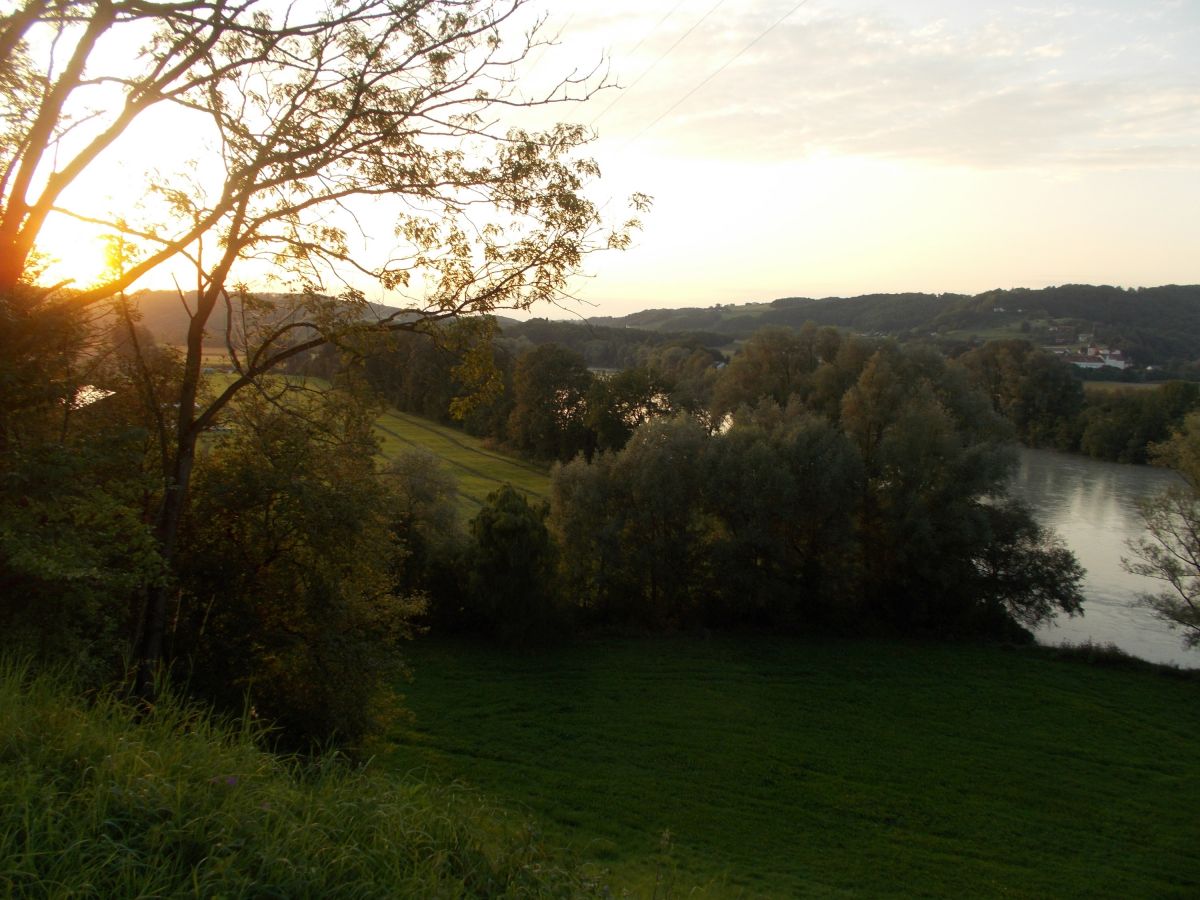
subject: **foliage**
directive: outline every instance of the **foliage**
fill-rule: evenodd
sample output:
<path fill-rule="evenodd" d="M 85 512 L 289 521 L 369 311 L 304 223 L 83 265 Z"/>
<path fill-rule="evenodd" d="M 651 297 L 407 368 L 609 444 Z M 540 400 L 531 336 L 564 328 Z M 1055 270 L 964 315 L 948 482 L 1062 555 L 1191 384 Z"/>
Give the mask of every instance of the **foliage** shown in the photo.
<path fill-rule="evenodd" d="M 0 630 L 9 649 L 17 646 L 44 659 L 69 659 L 101 681 L 121 674 L 128 651 L 128 637 L 136 622 L 136 608 L 129 600 L 143 585 L 160 583 L 166 573 L 152 532 L 144 520 L 144 508 L 156 485 L 145 475 L 161 448 L 160 431 L 141 419 L 131 360 L 110 330 L 93 330 L 79 309 L 45 302 L 45 293 L 26 286 L 0 300 L 0 372 L 5 398 L 0 415 Z M 141 368 L 152 386 L 171 382 L 178 370 L 168 355 L 151 351 Z"/>
<path fill-rule="evenodd" d="M 137 462 L 127 441 L 110 440 L 97 443 L 51 444 L 34 448 L 32 453 L 8 453 L 0 480 L 0 632 L 9 651 L 19 648 L 44 660 L 70 660 L 101 682 L 120 675 L 133 625 L 130 599 L 144 585 L 164 578 L 164 568 L 151 532 L 142 519 L 135 501 L 138 489 L 146 487 L 133 472 L 112 471 L 120 460 Z"/>
<path fill-rule="evenodd" d="M 828 341 L 826 349 L 808 356 L 822 334 L 814 329 L 803 343 L 775 331 L 747 343 L 750 364 L 729 366 L 716 385 L 717 397 L 761 396 L 756 407 L 742 405 L 715 435 L 688 417 L 644 424 L 619 453 L 561 467 L 552 478 L 552 525 L 562 547 L 569 592 L 606 621 L 645 626 L 750 623 L 795 629 L 821 628 L 1015 636 L 1060 612 L 1079 613 L 1081 571 L 1073 557 L 1033 522 L 1030 511 L 1004 501 L 1007 479 L 1014 461 L 1004 423 L 962 373 L 931 353 L 851 338 Z M 785 405 L 770 392 L 787 389 Z"/>
<path fill-rule="evenodd" d="M 1195 377 L 1196 346 L 1200 346 L 1200 285 L 1175 285 L 1130 289 L 1109 286 L 1076 284 L 1038 289 L 991 290 L 972 296 L 957 294 L 872 294 L 853 297 L 781 298 L 768 303 L 728 304 L 708 309 L 682 308 L 646 310 L 619 318 L 592 320 L 598 324 L 675 332 L 696 326 L 729 339 L 741 339 L 768 325 L 798 329 L 808 322 L 869 335 L 883 335 L 925 341 L 932 338 L 949 343 L 997 329 L 1020 334 L 1022 321 L 1054 322 L 1074 339 L 1081 333 L 1093 333 L 1095 340 L 1123 350 L 1140 365 L 1158 365 L 1174 371 L 1176 377 Z M 944 335 L 958 331 L 962 338 Z"/>
<path fill-rule="evenodd" d="M 840 336 L 832 329 L 819 330 L 809 322 L 799 331 L 778 327 L 761 328 L 743 346 L 719 381 L 714 398 L 714 413 L 716 417 L 735 411 L 741 405 L 754 406 L 765 398 L 779 404 L 785 404 L 792 395 L 800 392 L 802 382 L 823 362 L 831 362 L 840 346 Z"/>
<path fill-rule="evenodd" d="M 624 370 L 610 377 L 594 379 L 586 403 L 585 422 L 594 435 L 597 450 L 618 450 L 623 448 L 638 427 L 652 420 L 670 416 L 675 412 L 670 394 L 670 385 L 654 371 L 637 367 Z"/>
<path fill-rule="evenodd" d="M 130 709 L 103 693 L 82 700 L 68 678 L 31 672 L 9 662 L 0 664 L 0 893 L 10 897 L 65 895 L 118 897 L 267 896 L 354 898 L 433 897 L 555 897 L 584 895 L 596 889 L 575 865 L 546 849 L 528 826 L 460 786 L 445 787 L 353 767 L 337 755 L 304 761 L 266 754 L 258 745 L 266 736 L 258 726 L 221 720 L 164 694 L 150 715 L 133 725 Z"/>
<path fill-rule="evenodd" d="M 548 509 L 544 503 L 531 506 L 522 495 L 506 484 L 491 495 L 471 523 L 472 542 L 468 556 L 471 611 L 468 615 L 473 625 L 509 644 L 526 644 L 544 639 L 562 629 L 564 613 L 555 576 L 556 550 L 545 523 Z"/>
<path fill-rule="evenodd" d="M 37 295 L 48 304 L 94 307 L 167 261 L 191 268 L 196 291 L 180 295 L 189 319 L 180 373 L 166 395 L 142 368 L 142 422 L 158 440 L 157 483 L 144 513 L 167 569 L 178 571 L 197 447 L 240 391 L 263 387 L 263 375 L 329 341 L 354 350 L 364 335 L 423 330 L 429 322 L 556 300 L 588 252 L 628 246 L 636 218 L 608 228 L 584 190 L 599 170 L 577 152 L 591 137 L 581 125 L 557 125 L 538 131 L 502 127 L 496 112 L 587 98 L 603 81 L 586 75 L 565 77 L 538 95 L 520 90 L 519 68 L 544 41 L 538 25 L 516 36 L 509 31 L 526 0 L 419 0 L 399 6 L 380 0 L 312 7 L 205 0 L 180 6 L 117 0 L 67 4 L 29 2 L 0 18 L 0 47 L 7 65 L 0 83 L 0 113 L 6 138 L 0 158 L 0 297 L 11 310 L 30 276 L 30 261 L 50 212 L 73 216 L 111 231 L 112 266 L 99 283 L 67 296 L 48 286 Z M 137 207 L 109 213 L 70 205 L 69 188 L 85 180 L 144 124 L 157 106 L 186 119 L 194 165 L 150 177 Z M 167 579 L 145 582 L 133 655 L 138 659 L 137 691 L 150 695 L 155 669 L 165 661 L 170 591 Z M 223 311 L 225 348 L 235 374 L 214 397 L 204 397 L 204 342 Z M 364 246 L 352 237 L 364 205 L 393 220 L 395 247 Z M 385 290 L 408 289 L 415 308 L 372 319 L 361 281 Z M 239 279 L 243 264 L 266 261 L 280 294 L 253 294 Z M 644 209 L 649 198 L 634 196 L 633 206 Z"/>
<path fill-rule="evenodd" d="M 1128 463 L 1146 463 L 1152 460 L 1152 445 L 1166 441 L 1175 429 L 1181 426 L 1186 415 L 1200 405 L 1200 385 L 1176 381 L 1150 389 L 1134 391 L 1111 391 L 1090 393 L 1076 425 L 1079 449 L 1093 457 Z"/>
<path fill-rule="evenodd" d="M 402 670 L 397 641 L 408 636 L 419 602 L 397 595 L 395 572 L 402 558 L 393 528 L 396 501 L 374 469 L 373 414 L 338 392 L 318 393 L 305 404 L 277 407 L 257 397 L 238 403 L 232 429 L 201 460 L 194 483 L 192 509 L 185 525 L 176 626 L 171 634 L 173 654 L 186 666 L 191 686 L 226 710 L 239 710 L 246 698 L 292 742 L 331 739 L 358 742 L 379 731 L 396 709 L 391 687 Z"/>
<path fill-rule="evenodd" d="M 852 511 L 863 490 L 863 463 L 848 439 L 833 424 L 792 402 L 785 409 L 768 402 L 738 420 L 726 434 L 710 443 L 705 460 L 704 493 L 716 527 L 711 553 L 714 572 L 711 617 L 715 623 L 774 625 L 797 631 L 809 628 L 851 628 L 861 623 L 862 611 L 854 581 L 862 566 Z"/>
<path fill-rule="evenodd" d="M 1165 587 L 1161 592 L 1142 594 L 1141 601 L 1172 627 L 1182 630 L 1184 647 L 1200 646 L 1200 413 L 1192 413 L 1185 420 L 1182 428 L 1157 449 L 1158 460 L 1177 469 L 1185 483 L 1141 504 L 1141 512 L 1149 536 L 1130 544 L 1135 559 L 1122 561 L 1128 571 L 1161 581 Z"/>
<path fill-rule="evenodd" d="M 513 407 L 507 423 L 508 438 L 517 449 L 536 459 L 553 460 L 566 460 L 591 449 L 590 434 L 585 424 L 586 402 L 593 378 L 579 354 L 553 344 L 545 344 L 523 355 L 517 361 L 513 375 Z"/>
<path fill-rule="evenodd" d="M 640 427 L 620 454 L 602 454 L 590 465 L 580 457 L 552 474 L 552 527 L 561 547 L 569 595 L 602 622 L 660 628 L 695 622 L 706 567 L 708 535 L 699 504 L 706 431 L 697 421 L 683 416 L 674 419 L 653 421 Z"/>
<path fill-rule="evenodd" d="M 967 371 L 973 384 L 987 393 L 995 410 L 1012 424 L 1019 439 L 1028 446 L 1067 448 L 1071 440 L 1071 426 L 1084 407 L 1083 385 L 1074 377 L 1069 365 L 1021 340 L 992 341 L 959 357 L 955 362 Z"/>

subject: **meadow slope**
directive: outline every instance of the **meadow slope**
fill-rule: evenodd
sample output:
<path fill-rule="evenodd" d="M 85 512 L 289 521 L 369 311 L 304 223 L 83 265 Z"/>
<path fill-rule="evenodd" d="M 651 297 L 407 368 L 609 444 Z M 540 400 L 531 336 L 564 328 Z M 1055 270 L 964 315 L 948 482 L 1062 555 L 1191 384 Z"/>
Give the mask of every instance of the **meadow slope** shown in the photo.
<path fill-rule="evenodd" d="M 535 464 L 489 449 L 478 439 L 458 430 L 438 424 L 429 420 L 390 408 L 376 419 L 376 431 L 381 441 L 381 452 L 387 459 L 408 448 L 424 449 L 440 459 L 449 474 L 455 478 L 467 512 L 473 515 L 491 493 L 507 482 L 531 499 L 547 499 L 549 495 L 549 477 L 546 469 Z"/>
<path fill-rule="evenodd" d="M 1150 671 L 1107 669 L 1055 658 L 1051 651 L 892 642 L 787 640 L 766 637 L 598 641 L 540 653 L 511 653 L 469 643 L 421 642 L 411 649 L 416 678 L 406 690 L 415 721 L 386 765 L 476 785 L 502 805 L 530 811 L 553 841 L 565 841 L 639 896 L 686 895 L 698 886 L 707 896 L 1195 896 L 1200 890 L 1196 813 L 1200 798 L 1200 682 Z"/>

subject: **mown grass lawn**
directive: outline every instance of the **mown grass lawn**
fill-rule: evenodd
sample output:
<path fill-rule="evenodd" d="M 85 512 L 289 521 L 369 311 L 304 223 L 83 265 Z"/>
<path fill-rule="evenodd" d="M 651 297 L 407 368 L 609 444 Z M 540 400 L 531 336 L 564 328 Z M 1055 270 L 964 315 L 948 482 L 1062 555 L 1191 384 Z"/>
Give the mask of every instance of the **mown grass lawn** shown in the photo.
<path fill-rule="evenodd" d="M 801 641 L 748 637 L 605 640 L 538 653 L 514 653 L 467 643 L 420 642 L 411 649 L 415 678 L 406 690 L 415 721 L 386 765 L 469 782 L 502 803 L 527 812 L 552 841 L 568 844 L 637 896 L 686 896 L 697 886 L 707 896 L 1200 896 L 1200 682 L 1149 672 L 1104 669 L 1052 658 L 1046 651 L 871 641 Z"/>
<path fill-rule="evenodd" d="M 507 482 L 531 499 L 546 499 L 549 495 L 549 475 L 544 467 L 489 449 L 479 440 L 461 431 L 443 426 L 431 421 L 390 408 L 376 420 L 376 430 L 381 440 L 381 451 L 385 457 L 391 457 L 407 448 L 418 448 L 426 450 L 439 458 L 449 474 L 455 478 L 467 512 L 473 515 L 489 495 Z"/>

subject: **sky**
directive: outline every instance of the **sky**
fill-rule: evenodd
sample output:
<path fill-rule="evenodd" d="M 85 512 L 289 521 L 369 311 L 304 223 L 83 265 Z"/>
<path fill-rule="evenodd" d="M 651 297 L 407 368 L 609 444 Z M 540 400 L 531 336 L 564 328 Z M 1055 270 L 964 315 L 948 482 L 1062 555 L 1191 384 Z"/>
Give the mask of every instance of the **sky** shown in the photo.
<path fill-rule="evenodd" d="M 1200 3 L 1190 0 L 1004 4 L 903 0 L 868 2 L 853 0 L 675 0 L 592 3 L 556 2 L 548 23 L 560 32 L 561 46 L 539 66 L 607 50 L 613 80 L 625 87 L 591 100 L 578 120 L 592 123 L 600 136 L 591 149 L 605 175 L 599 193 L 614 203 L 635 188 L 655 196 L 655 204 L 633 249 L 595 261 L 576 291 L 595 314 L 620 314 L 640 308 L 770 300 L 782 296 L 844 296 L 877 291 L 975 292 L 1076 282 L 1142 286 L 1200 281 Z"/>
<path fill-rule="evenodd" d="M 643 308 L 765 301 L 784 296 L 848 296 L 869 292 L 964 292 L 1076 282 L 1136 286 L 1200 282 L 1200 0 L 1157 0 L 993 5 L 944 0 L 604 0 L 532 0 L 529 13 L 543 15 L 558 44 L 535 50 L 521 76 L 531 93 L 545 80 L 602 62 L 613 85 L 585 103 L 553 107 L 557 116 L 589 124 L 598 136 L 588 148 L 604 175 L 589 191 L 613 220 L 626 217 L 625 198 L 636 190 L 655 197 L 632 249 L 591 257 L 571 291 L 578 300 L 548 315 L 620 315 Z M 83 259 L 94 244 L 63 229 L 59 240 L 72 258 Z M 99 181 L 122 186 L 122 175 Z"/>

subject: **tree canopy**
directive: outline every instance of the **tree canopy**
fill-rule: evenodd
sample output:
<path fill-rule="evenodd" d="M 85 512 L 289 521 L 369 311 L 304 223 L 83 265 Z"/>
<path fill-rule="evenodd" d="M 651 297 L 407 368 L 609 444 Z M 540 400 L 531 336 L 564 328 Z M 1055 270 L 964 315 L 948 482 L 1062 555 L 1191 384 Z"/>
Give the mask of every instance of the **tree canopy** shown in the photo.
<path fill-rule="evenodd" d="M 263 380 L 278 366 L 330 341 L 357 350 L 365 334 L 425 328 L 430 322 L 555 300 L 590 251 L 626 246 L 636 218 L 607 226 L 584 190 L 600 173 L 580 151 L 591 135 L 579 125 L 522 126 L 520 110 L 585 99 L 604 84 L 591 71 L 571 72 L 536 93 L 521 81 L 523 63 L 546 42 L 539 21 L 527 30 L 519 18 L 528 0 L 351 0 L 337 3 L 195 0 L 170 5 L 130 0 L 24 0 L 0 17 L 0 129 L 0 322 L 10 346 L 35 348 L 5 362 L 23 393 L 20 421 L 5 413 L 3 435 L 27 434 L 83 384 L 89 328 L 81 312 L 109 306 L 133 343 L 129 386 L 149 442 L 138 468 L 153 475 L 140 515 L 148 523 L 167 575 L 143 581 L 135 656 L 142 660 L 142 689 L 164 655 L 168 605 L 181 564 L 180 545 L 200 437 L 217 425 L 235 397 L 251 386 L 284 407 L 287 382 Z M 191 158 L 127 187 L 122 209 L 83 208 L 69 189 L 98 176 L 104 161 L 138 139 L 137 129 L 165 123 L 179 130 Z M 94 285 L 43 285 L 34 269 L 38 244 L 53 214 L 88 222 L 112 235 L 110 271 Z M 163 368 L 136 340 L 136 305 L 123 291 L 168 262 L 190 284 L 178 294 L 189 320 L 180 359 Z M 222 341 L 234 374 L 214 388 L 202 375 L 206 342 Z M 366 289 L 403 291 L 406 307 L 380 317 L 364 302 Z M 269 273 L 270 294 L 246 286 L 255 266 Z M 58 388 L 38 391 L 35 382 L 52 368 Z M 63 336 L 68 349 L 38 339 L 47 330 Z M 212 334 L 218 308 L 223 334 Z M 38 425 L 47 443 L 60 438 Z"/>

